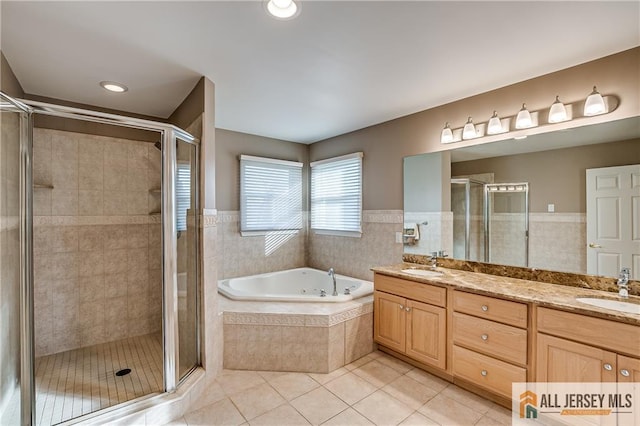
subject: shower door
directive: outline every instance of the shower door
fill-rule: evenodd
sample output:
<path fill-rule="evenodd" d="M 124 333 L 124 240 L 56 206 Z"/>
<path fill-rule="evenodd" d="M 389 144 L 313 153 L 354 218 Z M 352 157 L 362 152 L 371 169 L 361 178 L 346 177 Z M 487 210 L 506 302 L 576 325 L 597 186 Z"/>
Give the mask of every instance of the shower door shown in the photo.
<path fill-rule="evenodd" d="M 484 183 L 479 181 L 468 178 L 455 178 L 451 180 L 451 207 L 453 214 L 453 258 L 476 261 L 480 261 L 484 260 L 484 228 L 483 217 L 484 213 L 483 204 L 483 187 Z"/>
<path fill-rule="evenodd" d="M 529 232 L 528 209 L 528 183 L 501 183 L 497 184 L 484 184 L 485 226 L 485 262 L 515 266 L 528 266 L 528 236 Z"/>
<path fill-rule="evenodd" d="M 31 137 L 29 108 L 0 93 L 0 291 L 0 425 L 32 425 L 31 401 L 33 389 L 31 369 L 32 352 L 31 327 L 32 309 L 30 293 L 31 231 L 30 209 L 32 204 L 26 190 L 31 184 L 30 171 Z"/>

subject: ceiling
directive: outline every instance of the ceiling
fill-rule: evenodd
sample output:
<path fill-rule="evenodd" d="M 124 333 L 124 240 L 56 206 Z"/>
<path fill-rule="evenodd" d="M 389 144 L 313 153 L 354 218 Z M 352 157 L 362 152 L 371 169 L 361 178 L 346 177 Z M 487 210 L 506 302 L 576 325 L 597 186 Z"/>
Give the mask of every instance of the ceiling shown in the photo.
<path fill-rule="evenodd" d="M 268 17 L 261 1 L 30 2 L 2 0 L 1 5 L 1 48 L 26 93 L 165 118 L 169 116 L 204 74 L 216 84 L 216 127 L 303 143 L 311 143 L 622 51 L 640 45 L 640 2 L 584 1 L 551 2 L 361 1 L 303 1 L 300 15 L 295 20 L 279 21 Z M 106 93 L 97 83 L 103 80 L 119 81 L 130 88 L 125 94 Z"/>

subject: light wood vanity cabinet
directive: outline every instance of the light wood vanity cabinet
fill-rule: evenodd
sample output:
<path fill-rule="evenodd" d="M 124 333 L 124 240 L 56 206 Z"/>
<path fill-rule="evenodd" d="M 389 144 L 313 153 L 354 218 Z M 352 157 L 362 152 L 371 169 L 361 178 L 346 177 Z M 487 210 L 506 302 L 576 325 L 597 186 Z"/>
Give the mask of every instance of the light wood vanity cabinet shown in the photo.
<path fill-rule="evenodd" d="M 527 378 L 527 360 L 528 340 L 527 321 L 528 305 L 454 290 L 453 298 L 453 375 L 507 398 L 511 396 L 512 382 L 525 382 Z"/>
<path fill-rule="evenodd" d="M 422 363 L 443 369 L 446 367 L 446 289 L 439 287 L 376 274 L 375 280 L 374 305 L 374 339 L 377 343 Z"/>
<path fill-rule="evenodd" d="M 537 360 L 536 380 L 556 382 L 601 382 L 634 381 L 640 380 L 640 327 L 589 316 L 538 307 Z"/>

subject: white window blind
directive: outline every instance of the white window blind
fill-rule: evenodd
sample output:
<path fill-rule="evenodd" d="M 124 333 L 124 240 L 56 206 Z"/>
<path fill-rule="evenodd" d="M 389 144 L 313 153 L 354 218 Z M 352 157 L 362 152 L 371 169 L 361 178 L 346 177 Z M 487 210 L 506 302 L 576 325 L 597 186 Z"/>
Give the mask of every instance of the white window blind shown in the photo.
<path fill-rule="evenodd" d="M 362 196 L 362 152 L 311 163 L 311 229 L 349 234 L 361 234 Z"/>
<path fill-rule="evenodd" d="M 191 175 L 190 164 L 187 162 L 177 162 L 176 179 L 176 209 L 177 231 L 185 231 L 187 228 L 186 223 L 187 211 L 190 207 L 191 199 L 190 200 L 191 188 Z"/>
<path fill-rule="evenodd" d="M 302 228 L 302 163 L 242 155 L 240 160 L 241 166 L 240 199 L 241 221 L 241 232 L 260 232 L 280 230 L 297 230 Z"/>

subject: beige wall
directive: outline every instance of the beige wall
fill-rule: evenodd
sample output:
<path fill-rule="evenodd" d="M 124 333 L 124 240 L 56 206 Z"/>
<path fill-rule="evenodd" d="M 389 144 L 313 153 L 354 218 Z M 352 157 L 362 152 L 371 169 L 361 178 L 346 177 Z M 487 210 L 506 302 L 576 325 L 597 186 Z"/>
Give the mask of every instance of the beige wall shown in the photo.
<path fill-rule="evenodd" d="M 516 114 L 522 103 L 526 102 L 531 111 L 548 108 L 558 94 L 567 104 L 586 98 L 595 83 L 603 94 L 613 94 L 622 98 L 619 107 L 610 114 L 592 118 L 591 122 L 615 120 L 640 115 L 640 77 L 637 70 L 640 59 L 640 48 L 636 48 L 587 63 L 447 104 L 391 121 L 312 144 L 310 148 L 310 161 L 317 160 L 356 151 L 364 151 L 363 209 L 402 209 L 402 158 L 406 156 L 484 143 L 489 140 L 498 140 L 499 137 L 444 146 L 440 145 L 439 136 L 445 122 L 450 122 L 452 128 L 462 127 L 468 116 L 472 116 L 476 122 L 487 121 L 494 109 L 507 116 Z M 580 125 L 579 120 L 572 122 L 560 123 L 566 127 Z"/>
<path fill-rule="evenodd" d="M 221 129 L 216 129 L 216 159 L 217 205 L 218 211 L 239 211 L 239 183 L 240 179 L 239 164 L 239 156 L 243 154 L 285 160 L 302 162 L 306 165 L 303 169 L 303 182 L 308 182 L 308 146 L 280 140 Z M 303 185 L 303 200 L 307 199 L 307 187 Z M 306 209 L 305 204 L 302 209 Z"/>
<path fill-rule="evenodd" d="M 495 182 L 530 182 L 530 212 L 547 212 L 547 204 L 555 204 L 555 211 L 559 213 L 570 212 L 586 212 L 586 190 L 585 169 L 592 168 L 640 164 L 640 139 L 524 154 L 505 156 L 478 160 L 453 163 L 451 170 L 453 176 L 462 176 L 481 173 L 494 173 Z"/>
<path fill-rule="evenodd" d="M 0 90 L 6 94 L 15 98 L 20 98 L 24 97 L 24 91 L 4 55 L 0 50 Z"/>

